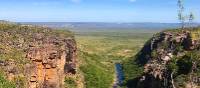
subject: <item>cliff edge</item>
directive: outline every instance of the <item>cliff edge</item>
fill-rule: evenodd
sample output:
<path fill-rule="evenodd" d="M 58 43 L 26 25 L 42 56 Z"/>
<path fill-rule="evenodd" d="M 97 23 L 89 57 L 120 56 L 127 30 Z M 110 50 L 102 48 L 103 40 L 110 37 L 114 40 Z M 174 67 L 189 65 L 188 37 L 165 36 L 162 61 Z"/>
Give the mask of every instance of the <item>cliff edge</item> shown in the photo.
<path fill-rule="evenodd" d="M 136 62 L 139 66 L 143 67 L 143 74 L 134 80 L 136 80 L 134 84 L 130 87 L 133 88 L 195 88 L 199 87 L 200 81 L 200 50 L 200 28 L 186 28 L 188 29 L 180 30 L 181 29 L 168 30 L 155 34 L 144 46 L 142 50 L 136 55 Z"/>
<path fill-rule="evenodd" d="M 16 88 L 63 88 L 64 86 L 64 82 L 66 74 L 76 74 L 76 43 L 74 39 L 73 33 L 69 32 L 70 31 L 58 30 L 54 30 L 50 28 L 27 25 L 23 25 L 12 23 L 5 22 L 1 22 L 0 25 L 0 69 L 1 73 L 7 79 L 13 82 Z"/>

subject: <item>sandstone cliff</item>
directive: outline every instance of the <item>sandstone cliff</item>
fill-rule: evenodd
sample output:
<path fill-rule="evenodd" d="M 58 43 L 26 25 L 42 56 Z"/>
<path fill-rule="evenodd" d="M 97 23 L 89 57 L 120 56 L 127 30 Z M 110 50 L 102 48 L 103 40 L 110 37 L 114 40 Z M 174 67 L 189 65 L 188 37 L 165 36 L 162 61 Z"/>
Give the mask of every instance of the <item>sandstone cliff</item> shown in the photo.
<path fill-rule="evenodd" d="M 198 28 L 192 28 L 188 29 L 182 30 L 177 29 L 164 31 L 160 33 L 155 34 L 153 38 L 152 38 L 147 42 L 142 50 L 137 54 L 136 59 L 137 64 L 144 67 L 144 71 L 142 75 L 136 79 L 137 81 L 133 88 L 195 88 L 199 87 L 200 79 L 199 81 L 200 75 L 199 76 L 200 70 L 200 29 Z"/>
<path fill-rule="evenodd" d="M 16 87 L 21 88 L 60 88 L 64 87 L 64 83 L 65 77 L 68 74 L 76 74 L 76 43 L 75 41 L 72 33 L 68 31 L 56 30 L 44 27 L 39 27 L 28 25 L 11 24 L 6 22 L 1 22 L 0 25 L 0 71 L 5 75 L 8 80 L 15 82 Z"/>

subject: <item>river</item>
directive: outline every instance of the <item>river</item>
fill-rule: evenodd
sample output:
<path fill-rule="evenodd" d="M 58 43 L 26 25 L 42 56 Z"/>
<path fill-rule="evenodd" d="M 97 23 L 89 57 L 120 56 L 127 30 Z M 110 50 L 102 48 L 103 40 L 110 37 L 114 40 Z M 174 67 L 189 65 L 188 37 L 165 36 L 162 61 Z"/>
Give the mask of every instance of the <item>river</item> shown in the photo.
<path fill-rule="evenodd" d="M 124 78 L 124 74 L 122 69 L 122 65 L 120 63 L 116 63 L 115 65 L 116 77 L 116 81 L 114 85 L 113 84 L 113 88 L 117 88 L 117 86 L 121 86 L 123 83 Z"/>

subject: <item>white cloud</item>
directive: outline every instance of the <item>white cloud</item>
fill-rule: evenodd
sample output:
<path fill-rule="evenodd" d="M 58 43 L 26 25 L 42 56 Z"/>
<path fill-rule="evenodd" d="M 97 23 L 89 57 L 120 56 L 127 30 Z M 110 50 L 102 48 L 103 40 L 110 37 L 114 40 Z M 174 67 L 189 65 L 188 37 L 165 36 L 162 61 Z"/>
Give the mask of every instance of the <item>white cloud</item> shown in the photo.
<path fill-rule="evenodd" d="M 80 0 L 70 0 L 75 3 L 80 3 L 82 1 Z"/>
<path fill-rule="evenodd" d="M 135 2 L 137 0 L 128 0 L 131 2 Z"/>

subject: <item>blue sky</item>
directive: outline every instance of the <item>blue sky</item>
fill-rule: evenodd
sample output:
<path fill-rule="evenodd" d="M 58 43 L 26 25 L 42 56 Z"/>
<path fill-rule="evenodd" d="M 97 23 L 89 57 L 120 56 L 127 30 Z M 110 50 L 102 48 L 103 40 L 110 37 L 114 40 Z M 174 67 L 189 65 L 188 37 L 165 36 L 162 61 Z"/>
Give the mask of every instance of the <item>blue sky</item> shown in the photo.
<path fill-rule="evenodd" d="M 158 22 L 171 23 L 178 22 L 177 17 L 177 0 L 0 0 L 0 19 L 5 20 L 15 21 L 32 22 Z M 186 12 L 192 11 L 196 16 L 196 22 L 200 22 L 200 5 L 199 7 L 200 0 L 185 0 L 185 4 Z"/>

